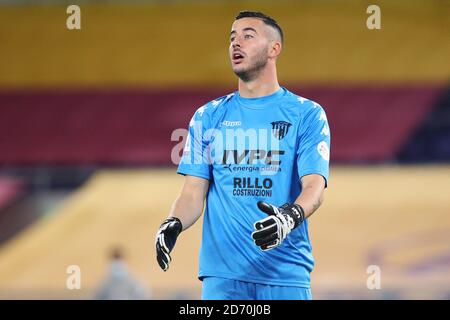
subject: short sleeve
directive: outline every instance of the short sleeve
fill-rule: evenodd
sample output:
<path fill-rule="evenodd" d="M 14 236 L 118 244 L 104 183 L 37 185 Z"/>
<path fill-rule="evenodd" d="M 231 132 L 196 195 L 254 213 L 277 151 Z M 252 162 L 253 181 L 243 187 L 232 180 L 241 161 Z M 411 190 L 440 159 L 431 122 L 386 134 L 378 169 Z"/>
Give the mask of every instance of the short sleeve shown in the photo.
<path fill-rule="evenodd" d="M 199 177 L 210 180 L 212 179 L 212 168 L 211 161 L 209 161 L 207 149 L 208 149 L 209 142 L 204 138 L 205 132 L 209 127 L 209 121 L 208 116 L 204 113 L 206 106 L 199 108 L 193 116 L 189 124 L 188 134 L 182 156 L 178 168 L 177 173 L 184 175 L 190 175 Z"/>
<path fill-rule="evenodd" d="M 299 139 L 297 153 L 297 160 L 298 174 L 300 178 L 309 174 L 318 174 L 323 176 L 325 180 L 325 187 L 328 183 L 329 168 L 330 150 L 330 129 L 328 123 L 326 114 L 323 108 L 317 104 L 314 104 L 314 108 L 309 111 L 303 119 L 299 132 Z"/>

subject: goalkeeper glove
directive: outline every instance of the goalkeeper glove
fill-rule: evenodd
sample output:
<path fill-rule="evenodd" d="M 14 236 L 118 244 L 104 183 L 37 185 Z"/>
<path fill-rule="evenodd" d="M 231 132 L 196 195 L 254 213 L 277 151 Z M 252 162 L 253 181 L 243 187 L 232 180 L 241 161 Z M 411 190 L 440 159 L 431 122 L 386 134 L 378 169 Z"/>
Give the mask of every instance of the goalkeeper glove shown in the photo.
<path fill-rule="evenodd" d="M 274 248 L 280 245 L 290 232 L 303 222 L 305 219 L 304 210 L 299 204 L 285 204 L 281 207 L 277 207 L 271 204 L 261 201 L 257 203 L 259 209 L 270 216 L 258 221 L 254 225 L 255 230 L 252 234 L 252 237 L 256 245 L 260 247 L 261 250 L 266 251 Z"/>
<path fill-rule="evenodd" d="M 181 222 L 178 218 L 174 217 L 170 217 L 163 222 L 160 227 L 156 235 L 156 245 L 157 261 L 160 267 L 165 271 L 167 271 L 171 260 L 170 254 L 176 242 L 178 236 L 182 230 L 182 226 Z"/>

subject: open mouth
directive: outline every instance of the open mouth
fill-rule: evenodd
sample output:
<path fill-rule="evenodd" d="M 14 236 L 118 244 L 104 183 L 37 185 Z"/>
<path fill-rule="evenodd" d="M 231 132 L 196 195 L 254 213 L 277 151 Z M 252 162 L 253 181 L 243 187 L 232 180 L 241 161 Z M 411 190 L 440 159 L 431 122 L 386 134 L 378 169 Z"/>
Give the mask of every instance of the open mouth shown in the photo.
<path fill-rule="evenodd" d="M 232 61 L 234 64 L 238 64 L 241 63 L 244 58 L 244 57 L 241 53 L 237 52 L 234 52 L 232 56 Z"/>

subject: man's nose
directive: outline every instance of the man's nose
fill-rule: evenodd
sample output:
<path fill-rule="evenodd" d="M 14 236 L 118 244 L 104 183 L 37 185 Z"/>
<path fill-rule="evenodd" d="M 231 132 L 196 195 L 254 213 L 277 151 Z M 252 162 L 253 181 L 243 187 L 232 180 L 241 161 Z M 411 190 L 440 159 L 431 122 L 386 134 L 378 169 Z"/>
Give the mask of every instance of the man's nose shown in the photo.
<path fill-rule="evenodd" d="M 241 40 L 239 36 L 236 35 L 232 42 L 232 46 L 234 50 L 236 47 L 240 47 L 241 46 L 240 44 L 240 40 Z"/>
<path fill-rule="evenodd" d="M 234 40 L 232 44 L 233 49 L 240 48 L 241 47 L 240 43 L 236 40 Z"/>

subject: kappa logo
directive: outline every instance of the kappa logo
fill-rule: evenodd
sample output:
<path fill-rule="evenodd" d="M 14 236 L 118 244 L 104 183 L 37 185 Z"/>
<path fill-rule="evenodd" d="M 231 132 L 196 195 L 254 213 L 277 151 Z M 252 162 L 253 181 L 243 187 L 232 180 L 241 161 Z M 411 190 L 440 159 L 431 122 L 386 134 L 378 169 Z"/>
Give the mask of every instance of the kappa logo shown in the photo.
<path fill-rule="evenodd" d="M 279 139 L 277 140 L 282 140 L 287 134 L 289 130 L 289 129 L 292 125 L 291 123 L 284 121 L 273 121 L 275 122 L 271 122 L 272 128 L 272 132 L 275 138 Z"/>
<path fill-rule="evenodd" d="M 226 120 L 222 122 L 221 125 L 226 127 L 230 127 L 241 126 L 241 121 L 230 121 Z"/>

